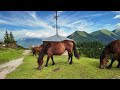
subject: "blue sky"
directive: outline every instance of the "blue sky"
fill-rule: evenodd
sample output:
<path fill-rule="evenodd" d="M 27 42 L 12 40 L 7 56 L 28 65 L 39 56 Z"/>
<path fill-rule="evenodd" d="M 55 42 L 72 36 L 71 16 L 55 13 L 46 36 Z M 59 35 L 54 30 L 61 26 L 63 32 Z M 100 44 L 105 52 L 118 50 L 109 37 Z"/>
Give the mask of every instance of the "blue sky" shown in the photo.
<path fill-rule="evenodd" d="M 41 38 L 50 36 L 55 35 L 56 31 L 55 32 L 55 28 L 51 27 L 55 25 L 55 19 L 52 17 L 56 14 L 55 13 L 54 11 L 0 11 L 0 40 L 3 39 L 4 34 L 6 30 L 6 28 L 9 32 L 12 31 L 16 39 L 27 37 L 39 37 Z M 77 30 L 81 31 L 85 31 L 89 33 L 102 29 L 107 29 L 111 31 L 115 29 L 120 29 L 120 11 L 58 11 L 58 25 L 60 28 L 58 32 L 59 32 L 59 35 L 63 36 L 67 36 L 71 34 Z"/>

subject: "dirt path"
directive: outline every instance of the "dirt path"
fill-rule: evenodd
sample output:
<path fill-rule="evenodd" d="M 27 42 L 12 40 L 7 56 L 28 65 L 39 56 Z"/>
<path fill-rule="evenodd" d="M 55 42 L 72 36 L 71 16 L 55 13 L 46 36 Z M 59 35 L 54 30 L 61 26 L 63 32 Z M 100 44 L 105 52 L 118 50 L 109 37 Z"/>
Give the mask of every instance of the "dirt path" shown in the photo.
<path fill-rule="evenodd" d="M 20 65 L 23 63 L 24 57 L 24 56 L 22 58 L 16 59 L 8 62 L 4 64 L 0 65 L 0 79 L 5 79 L 6 75 L 13 71 L 14 70 Z M 31 50 L 25 50 L 23 53 L 23 55 L 28 55 L 30 54 Z"/>
<path fill-rule="evenodd" d="M 29 55 L 31 52 L 31 50 L 25 50 L 23 53 L 23 55 Z"/>

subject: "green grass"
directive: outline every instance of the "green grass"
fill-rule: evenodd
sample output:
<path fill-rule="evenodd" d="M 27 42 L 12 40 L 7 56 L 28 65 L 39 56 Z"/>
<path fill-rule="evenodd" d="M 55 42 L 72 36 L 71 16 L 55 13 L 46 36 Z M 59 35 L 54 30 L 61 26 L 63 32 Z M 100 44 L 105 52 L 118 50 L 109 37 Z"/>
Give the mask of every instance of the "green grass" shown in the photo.
<path fill-rule="evenodd" d="M 21 49 L 12 49 L 8 48 L 10 49 L 0 49 L 0 64 L 2 64 L 11 60 L 14 59 L 18 58 L 22 56 L 23 50 Z"/>
<path fill-rule="evenodd" d="M 11 73 L 7 75 L 6 79 L 106 79 L 113 78 L 119 76 L 120 76 L 120 70 L 119 68 L 115 68 L 117 64 L 117 62 L 114 63 L 112 69 L 108 70 L 109 69 L 100 69 L 99 66 L 99 60 L 97 59 L 87 58 L 83 57 L 79 60 L 78 60 L 75 58 L 73 58 L 73 64 L 71 65 L 70 66 L 67 62 L 67 56 L 56 56 L 55 55 L 54 60 L 56 64 L 53 66 L 50 64 L 52 63 L 51 60 L 50 60 L 47 68 L 44 67 L 46 59 L 46 56 L 44 59 L 44 63 L 42 67 L 42 70 L 37 70 L 37 59 L 35 57 L 31 56 L 26 56 L 24 60 L 24 63 L 14 71 Z"/>

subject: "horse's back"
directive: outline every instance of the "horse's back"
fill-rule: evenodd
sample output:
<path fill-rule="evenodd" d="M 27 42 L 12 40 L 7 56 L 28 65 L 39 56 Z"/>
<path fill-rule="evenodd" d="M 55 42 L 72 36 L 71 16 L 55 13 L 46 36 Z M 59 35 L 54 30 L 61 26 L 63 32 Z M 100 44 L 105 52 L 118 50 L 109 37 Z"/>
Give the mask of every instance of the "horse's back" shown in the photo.
<path fill-rule="evenodd" d="M 64 42 L 66 49 L 73 49 L 74 43 L 73 45 L 73 41 L 64 40 L 63 42 Z"/>
<path fill-rule="evenodd" d="M 120 56 L 120 40 L 114 40 L 116 41 L 112 41 L 108 46 L 110 47 L 107 47 L 111 49 L 109 50 L 114 54 L 116 55 L 114 56 Z"/>
<path fill-rule="evenodd" d="M 47 46 L 47 54 L 60 55 L 62 55 L 65 51 L 66 49 L 68 52 L 72 52 L 73 48 L 73 46 L 74 46 L 72 41 L 71 41 L 63 40 L 65 41 L 57 42 L 51 42 L 47 44 L 48 48 Z"/>
<path fill-rule="evenodd" d="M 47 54 L 60 55 L 62 55 L 65 51 L 65 46 L 63 42 L 51 42 L 49 45 L 47 52 Z"/>

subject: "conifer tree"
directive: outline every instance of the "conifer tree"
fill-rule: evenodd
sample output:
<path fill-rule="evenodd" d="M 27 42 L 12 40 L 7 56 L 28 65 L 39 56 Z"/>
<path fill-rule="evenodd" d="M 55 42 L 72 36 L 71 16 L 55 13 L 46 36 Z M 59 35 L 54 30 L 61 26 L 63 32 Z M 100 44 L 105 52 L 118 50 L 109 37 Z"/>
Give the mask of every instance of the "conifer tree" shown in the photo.
<path fill-rule="evenodd" d="M 10 33 L 10 43 L 15 43 L 14 37 L 11 31 Z"/>
<path fill-rule="evenodd" d="M 8 43 L 6 44 L 10 43 L 10 36 L 7 31 L 7 29 L 4 37 L 4 43 Z"/>

